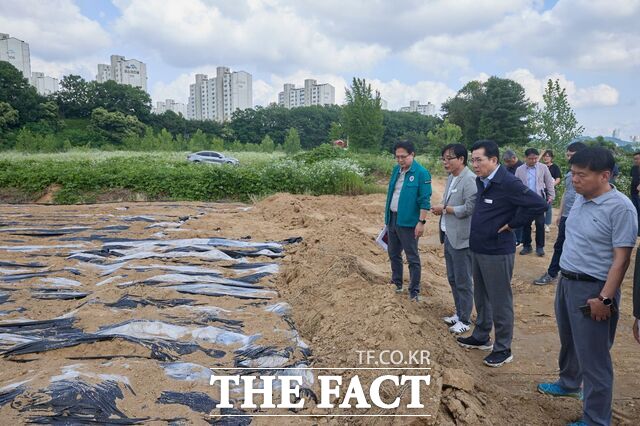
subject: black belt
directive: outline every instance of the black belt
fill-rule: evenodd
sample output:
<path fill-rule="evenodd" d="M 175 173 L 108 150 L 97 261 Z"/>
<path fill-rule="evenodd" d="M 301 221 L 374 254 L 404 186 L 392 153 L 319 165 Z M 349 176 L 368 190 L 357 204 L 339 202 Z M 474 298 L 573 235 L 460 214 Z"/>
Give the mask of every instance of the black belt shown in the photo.
<path fill-rule="evenodd" d="M 572 271 L 561 270 L 561 275 L 566 278 L 572 280 L 577 281 L 598 282 L 602 282 L 602 280 L 586 274 L 571 272 Z"/>

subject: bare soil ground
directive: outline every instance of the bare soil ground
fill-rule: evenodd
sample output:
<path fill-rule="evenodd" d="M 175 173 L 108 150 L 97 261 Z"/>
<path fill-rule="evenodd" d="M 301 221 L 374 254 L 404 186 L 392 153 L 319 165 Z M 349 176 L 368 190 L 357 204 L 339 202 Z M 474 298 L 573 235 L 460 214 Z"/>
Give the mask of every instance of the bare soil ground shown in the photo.
<path fill-rule="evenodd" d="M 303 419 L 310 424 L 426 424 L 561 425 L 577 419 L 581 416 L 581 402 L 571 399 L 554 399 L 535 392 L 536 382 L 556 379 L 559 346 L 553 310 L 555 286 L 537 287 L 530 283 L 545 271 L 550 259 L 556 228 L 547 237 L 547 256 L 517 256 L 513 282 L 516 318 L 513 348 L 514 362 L 496 370 L 482 365 L 485 352 L 464 350 L 458 346 L 441 318 L 453 312 L 453 303 L 446 277 L 443 250 L 438 240 L 436 216 L 429 216 L 426 236 L 419 241 L 422 263 L 422 301 L 409 304 L 408 294 L 397 295 L 389 284 L 390 268 L 386 254 L 373 242 L 383 223 L 384 194 L 353 197 L 324 196 L 320 197 L 278 194 L 257 202 L 249 211 L 238 208 L 203 208 L 204 203 L 173 203 L 168 211 L 164 203 L 114 204 L 83 206 L 0 206 L 0 223 L 8 218 L 2 214 L 19 210 L 36 218 L 40 215 L 105 214 L 126 206 L 129 214 L 152 214 L 161 210 L 176 217 L 204 211 L 180 236 L 186 238 L 221 236 L 235 239 L 251 237 L 251 241 L 276 241 L 294 236 L 304 237 L 301 243 L 287 247 L 281 270 L 269 283 L 293 308 L 292 319 L 302 338 L 313 350 L 312 367 L 359 367 L 358 350 L 430 350 L 432 383 L 428 390 L 430 401 L 425 411 L 432 417 L 361 418 L 321 417 Z M 637 365 L 640 348 L 631 334 L 631 269 L 624 280 L 621 314 L 616 343 L 612 351 L 616 378 L 614 392 L 614 424 L 637 424 L 640 413 L 637 391 L 640 375 Z M 122 373 L 128 371 L 139 396 L 120 407 L 131 415 L 150 414 L 145 405 L 153 403 L 157 386 L 147 382 L 168 382 L 159 369 L 133 362 L 119 368 Z M 0 320 L 23 318 L 46 319 L 76 308 L 78 304 L 28 300 L 25 292 L 17 302 L 30 310 L 22 314 L 15 313 Z M 37 364 L 20 363 L 0 358 L 0 387 L 29 375 Z M 165 418 L 178 414 L 195 422 L 203 420 L 181 405 L 175 411 L 158 411 L 155 405 L 154 416 Z M 68 363 L 66 350 L 51 352 L 52 370 Z M 13 406 L 0 407 L 0 414 L 19 423 L 24 420 Z M 275 327 L 275 318 L 260 325 L 246 316 L 248 327 Z M 440 200 L 443 185 L 441 180 L 436 180 L 432 200 Z M 119 294 L 93 289 L 102 299 L 115 300 Z M 283 424 L 282 420 L 256 419 L 256 424 Z M 197 389 L 207 393 L 207 387 L 180 385 L 180 390 Z M 82 317 L 83 324 L 90 328 L 98 319 Z M 383 388 L 384 397 L 393 397 L 394 389 Z M 13 253 L 1 252 L 1 260 L 9 260 Z M 106 349 L 116 351 L 117 344 L 111 341 Z M 135 228 L 135 236 L 148 235 L 141 229 Z M 221 306 L 230 307 L 226 298 L 220 298 Z M 321 412 L 310 408 L 302 413 L 317 414 Z M 151 290 L 143 290 L 142 297 L 154 294 Z M 364 372 L 363 381 L 374 375 Z M 298 417 L 289 424 L 303 423 Z M 150 311 L 144 314 L 152 317 L 158 313 Z M 138 364 L 142 368 L 133 374 Z"/>

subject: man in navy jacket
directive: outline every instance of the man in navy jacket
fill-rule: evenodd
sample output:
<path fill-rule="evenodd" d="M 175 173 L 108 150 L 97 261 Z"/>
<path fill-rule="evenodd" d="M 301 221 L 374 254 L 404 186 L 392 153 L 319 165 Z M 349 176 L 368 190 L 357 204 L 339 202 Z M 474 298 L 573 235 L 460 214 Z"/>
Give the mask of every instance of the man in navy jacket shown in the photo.
<path fill-rule="evenodd" d="M 476 205 L 471 222 L 470 245 L 474 283 L 474 294 L 477 317 L 476 325 L 471 336 L 457 338 L 458 342 L 461 346 L 472 349 L 493 350 L 484 360 L 485 364 L 492 367 L 499 367 L 513 360 L 511 349 L 514 322 L 513 303 L 511 284 L 515 251 L 515 239 L 513 230 L 533 220 L 535 216 L 543 214 L 547 207 L 545 201 L 499 164 L 499 150 L 495 141 L 481 140 L 473 144 L 471 161 L 476 175 L 477 192 Z M 495 325 L 495 344 L 491 343 L 490 332 Z"/>

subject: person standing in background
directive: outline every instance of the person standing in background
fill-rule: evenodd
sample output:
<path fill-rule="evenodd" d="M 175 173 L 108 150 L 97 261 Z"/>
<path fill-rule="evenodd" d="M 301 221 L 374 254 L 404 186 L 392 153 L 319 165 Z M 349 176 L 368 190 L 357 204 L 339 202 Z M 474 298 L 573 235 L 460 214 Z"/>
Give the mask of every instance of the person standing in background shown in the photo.
<path fill-rule="evenodd" d="M 562 254 L 565 237 L 565 223 L 571 209 L 576 196 L 575 190 L 573 186 L 571 171 L 570 169 L 565 176 L 564 192 L 560 204 L 560 209 L 559 216 L 556 220 L 556 224 L 558 228 L 558 232 L 556 240 L 554 244 L 554 250 L 552 258 L 547 271 L 539 278 L 532 282 L 536 285 L 545 285 L 553 283 L 557 280 L 560 269 L 560 259 Z M 582 142 L 574 142 L 568 146 L 565 154 L 567 159 L 570 160 L 576 152 L 580 151 L 588 147 Z"/>
<path fill-rule="evenodd" d="M 543 163 L 548 167 L 552 177 L 554 181 L 554 187 L 560 183 L 561 179 L 561 171 L 559 167 L 555 164 L 553 162 L 554 155 L 552 150 L 546 150 L 542 156 Z M 553 203 L 549 203 L 548 211 L 545 214 L 545 232 L 550 233 L 550 226 L 552 223 Z"/>
<path fill-rule="evenodd" d="M 525 152 L 525 159 L 526 163 L 517 169 L 515 175 L 518 178 L 532 191 L 543 199 L 548 204 L 552 202 L 555 197 L 555 191 L 552 177 L 547 167 L 539 162 L 539 153 L 537 149 L 533 148 L 528 148 Z M 535 232 L 536 254 L 541 257 L 545 255 L 544 248 L 545 242 L 544 219 L 544 212 L 534 218 L 536 230 Z M 532 253 L 532 231 L 531 222 L 524 224 L 522 241 L 523 245 L 520 255 L 526 255 Z"/>
<path fill-rule="evenodd" d="M 506 150 L 503 154 L 502 159 L 504 164 L 506 168 L 511 174 L 515 174 L 516 169 L 524 163 L 519 160 L 517 156 L 514 151 L 510 150 Z"/>
<path fill-rule="evenodd" d="M 508 172 L 515 175 L 515 171 L 524 163 L 518 159 L 518 158 L 514 151 L 510 150 L 506 150 L 503 154 L 502 159 L 506 169 Z M 522 238 L 523 228 L 521 227 L 513 230 L 516 240 L 516 247 L 522 244 Z"/>
<path fill-rule="evenodd" d="M 635 152 L 633 156 L 633 165 L 631 169 L 631 181 L 630 190 L 631 200 L 638 214 L 638 220 L 640 225 L 640 195 L 639 197 L 640 189 L 640 152 Z"/>

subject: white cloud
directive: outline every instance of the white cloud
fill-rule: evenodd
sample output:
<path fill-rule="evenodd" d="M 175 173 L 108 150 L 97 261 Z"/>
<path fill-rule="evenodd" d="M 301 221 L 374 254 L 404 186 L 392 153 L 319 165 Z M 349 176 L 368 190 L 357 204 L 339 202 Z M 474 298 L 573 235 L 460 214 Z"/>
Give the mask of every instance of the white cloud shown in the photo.
<path fill-rule="evenodd" d="M 14 37 L 29 42 L 31 54 L 50 61 L 74 61 L 81 57 L 94 54 L 97 50 L 108 47 L 111 42 L 110 37 L 100 24 L 82 15 L 79 8 L 70 0 L 41 1 L 33 0 L 23 0 L 19 1 L 0 1 L 0 29 Z"/>
<path fill-rule="evenodd" d="M 176 78 L 168 83 L 161 81 L 155 83 L 150 91 L 153 102 L 163 101 L 167 99 L 172 99 L 177 102 L 187 104 L 189 95 L 189 85 L 195 83 L 195 76 L 196 72 L 186 73 L 181 74 Z"/>
<path fill-rule="evenodd" d="M 420 81 L 412 85 L 403 83 L 395 79 L 384 82 L 376 79 L 366 80 L 372 87 L 380 92 L 382 98 L 388 102 L 388 106 L 390 110 L 396 110 L 404 106 L 408 106 L 411 100 L 418 100 L 422 104 L 429 102 L 435 105 L 438 112 L 441 104 L 448 98 L 454 96 L 456 92 L 443 83 L 431 81 Z"/>
<path fill-rule="evenodd" d="M 532 72 L 527 69 L 516 69 L 516 70 L 506 73 L 506 77 L 514 80 L 521 84 L 524 88 L 527 96 L 534 102 L 543 103 L 543 94 L 549 79 L 558 80 L 561 87 L 566 89 L 567 96 L 571 104 L 574 108 L 581 108 L 617 105 L 619 98 L 619 94 L 616 89 L 606 84 L 600 84 L 593 86 L 579 88 L 574 81 L 568 80 L 564 74 L 554 74 L 541 78 L 537 78 Z"/>
<path fill-rule="evenodd" d="M 115 28 L 121 37 L 146 49 L 157 52 L 166 62 L 179 67 L 197 66 L 206 63 L 244 64 L 249 63 L 262 70 L 286 72 L 302 67 L 312 67 L 317 70 L 332 71 L 361 70 L 368 69 L 388 55 L 389 49 L 379 44 L 370 44 L 355 42 L 344 43 L 336 41 L 330 33 L 324 31 L 321 23 L 296 15 L 289 7 L 274 7 L 277 2 L 255 0 L 240 4 L 247 8 L 248 13 L 225 14 L 227 7 L 215 6 L 202 0 L 184 0 L 179 3 L 156 0 L 116 0 L 115 4 L 120 8 L 122 15 L 116 22 Z"/>
<path fill-rule="evenodd" d="M 103 58 L 94 56 L 94 57 L 79 58 L 74 60 L 56 61 L 50 61 L 44 60 L 37 56 L 31 55 L 31 66 L 32 72 L 43 72 L 45 75 L 60 79 L 64 76 L 70 74 L 79 75 L 88 81 L 95 79 L 97 68 L 96 63 L 103 62 Z"/>
<path fill-rule="evenodd" d="M 336 0 L 325 0 L 321 2 L 314 0 L 292 0 L 275 2 L 288 5 L 299 15 L 311 17 L 320 22 L 337 37 L 347 40 L 388 45 L 395 49 L 403 49 L 424 38 L 431 36 L 464 34 L 488 28 L 498 22 L 506 15 L 517 13 L 524 8 L 539 8 L 542 1 L 532 0 L 513 0 L 509 1 L 497 0 L 409 0 L 394 2 L 359 0 L 352 1 Z"/>

